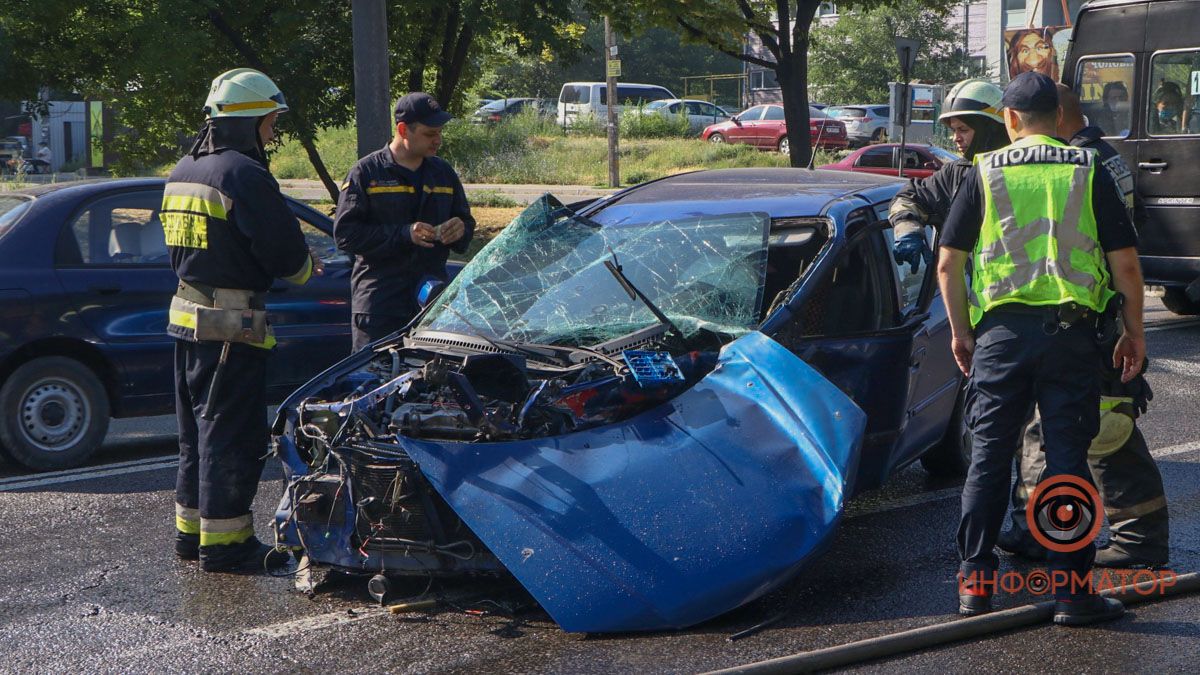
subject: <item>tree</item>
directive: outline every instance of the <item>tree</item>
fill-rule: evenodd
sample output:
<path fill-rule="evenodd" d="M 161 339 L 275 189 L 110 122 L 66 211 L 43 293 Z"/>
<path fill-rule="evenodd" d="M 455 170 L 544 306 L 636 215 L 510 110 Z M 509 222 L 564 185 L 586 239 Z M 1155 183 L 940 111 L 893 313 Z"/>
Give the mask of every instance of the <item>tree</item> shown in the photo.
<path fill-rule="evenodd" d="M 805 132 L 789 134 L 791 166 L 806 166 L 812 154 L 809 134 L 808 63 L 813 21 L 820 4 L 819 0 L 640 0 L 588 0 L 594 11 L 611 16 L 620 31 L 627 32 L 639 30 L 648 25 L 668 27 L 680 32 L 691 41 L 706 44 L 734 58 L 772 70 L 781 87 L 786 126 L 790 129 Z M 840 0 L 837 4 L 842 12 L 896 5 L 905 0 Z M 744 48 L 749 34 L 755 34 L 767 52 L 761 56 L 749 53 Z M 932 8 L 942 8 L 954 4 L 954 0 L 930 0 L 924 4 Z"/>
<path fill-rule="evenodd" d="M 258 68 L 273 78 L 285 94 L 291 111 L 280 118 L 279 131 L 297 137 L 333 200 L 337 198 L 337 185 L 315 148 L 319 129 L 348 124 L 353 116 L 352 34 L 349 3 L 324 0 L 272 0 L 265 2 L 215 0 L 6 0 L 0 22 L 0 99 L 37 101 L 43 87 L 75 92 L 93 100 L 103 100 L 116 111 L 117 121 L 125 131 L 116 137 L 112 147 L 121 158 L 116 170 L 122 173 L 173 159 L 202 121 L 200 112 L 211 78 L 228 69 L 244 66 Z M 389 14 L 391 72 L 410 89 L 422 89 L 432 81 L 435 95 L 448 105 L 460 99 L 478 49 L 509 41 L 530 52 L 564 44 L 560 27 L 570 16 L 571 0 L 393 0 Z"/>
<path fill-rule="evenodd" d="M 812 39 L 809 74 L 809 90 L 822 101 L 833 104 L 880 102 L 888 100 L 888 82 L 899 79 L 893 42 L 896 36 L 911 36 L 920 38 L 921 50 L 912 77 L 927 82 L 945 83 L 983 74 L 979 72 L 964 73 L 960 49 L 961 34 L 947 23 L 948 9 L 930 10 L 925 2 L 905 0 L 894 6 L 841 14 L 836 24 L 814 28 Z"/>

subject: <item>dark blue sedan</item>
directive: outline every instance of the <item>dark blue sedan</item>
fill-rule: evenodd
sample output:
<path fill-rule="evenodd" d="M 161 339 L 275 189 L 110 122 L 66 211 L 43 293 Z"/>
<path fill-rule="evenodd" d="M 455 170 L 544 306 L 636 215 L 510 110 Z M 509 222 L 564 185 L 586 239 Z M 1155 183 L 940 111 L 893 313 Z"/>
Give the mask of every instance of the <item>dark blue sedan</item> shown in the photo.
<path fill-rule="evenodd" d="M 282 404 L 273 431 L 288 483 L 275 519 L 279 542 L 304 549 L 307 565 L 378 574 L 369 588 L 386 596 L 387 575 L 511 575 L 568 631 L 603 632 L 689 627 L 782 585 L 828 545 L 848 498 L 918 459 L 935 472 L 963 471 L 961 376 L 950 353 L 948 323 L 929 267 L 897 266 L 890 253 L 889 201 L 904 182 L 882 176 L 793 169 L 698 171 L 643 184 L 591 204 L 565 206 L 548 195 L 530 206 L 470 262 L 408 329 L 358 352 L 304 386 Z"/>
<path fill-rule="evenodd" d="M 178 280 L 171 270 L 158 211 L 162 200 L 163 179 L 126 179 L 52 185 L 0 194 L 0 452 L 34 470 L 62 469 L 83 463 L 103 442 L 110 418 L 171 413 L 175 407 L 172 368 L 173 340 L 166 335 L 167 309 Z M 325 272 L 300 288 L 280 281 L 271 290 L 268 308 L 280 344 L 269 366 L 269 393 L 275 401 L 349 352 L 349 260 L 334 249 L 331 219 L 310 207 L 288 199 L 310 245 L 324 256 Z"/>

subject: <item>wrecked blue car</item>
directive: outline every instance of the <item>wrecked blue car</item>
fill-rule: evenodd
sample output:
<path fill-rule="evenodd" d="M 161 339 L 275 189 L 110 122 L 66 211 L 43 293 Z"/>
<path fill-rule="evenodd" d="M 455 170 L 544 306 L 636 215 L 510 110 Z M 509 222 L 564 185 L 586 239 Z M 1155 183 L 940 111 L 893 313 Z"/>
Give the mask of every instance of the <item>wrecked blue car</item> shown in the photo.
<path fill-rule="evenodd" d="M 960 376 L 949 351 L 949 329 L 928 268 L 897 267 L 892 258 L 885 208 L 902 182 L 888 178 L 837 172 L 774 169 L 700 171 L 644 184 L 592 203 L 568 207 L 547 196 L 533 204 L 479 253 L 406 329 L 351 356 L 298 390 L 281 408 L 273 430 L 287 485 L 275 521 L 278 542 L 303 549 L 307 564 L 366 575 L 419 576 L 512 575 L 567 632 L 637 631 L 685 628 L 738 607 L 784 584 L 828 545 L 847 499 L 918 459 L 935 472 L 963 471 Z"/>

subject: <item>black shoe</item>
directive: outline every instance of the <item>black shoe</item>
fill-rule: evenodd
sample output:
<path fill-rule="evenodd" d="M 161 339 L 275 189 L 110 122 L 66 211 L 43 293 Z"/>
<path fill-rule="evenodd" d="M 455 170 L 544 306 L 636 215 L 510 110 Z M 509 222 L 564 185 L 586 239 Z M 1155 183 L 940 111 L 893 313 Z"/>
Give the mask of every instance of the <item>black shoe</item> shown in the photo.
<path fill-rule="evenodd" d="M 1166 567 L 1168 563 L 1168 559 L 1151 559 L 1134 555 L 1117 546 L 1109 544 L 1097 549 L 1094 563 L 1095 567 L 1130 569 L 1158 569 Z"/>
<path fill-rule="evenodd" d="M 1037 543 L 1033 536 L 1026 531 L 1012 528 L 1004 531 L 997 537 L 996 547 L 1009 554 L 1025 559 L 1035 561 L 1044 561 L 1046 557 L 1046 549 Z"/>
<path fill-rule="evenodd" d="M 1087 625 L 1117 619 L 1125 613 L 1125 606 L 1118 600 L 1090 594 L 1075 597 L 1068 601 L 1055 601 L 1053 622 L 1060 625 L 1077 626 Z"/>
<path fill-rule="evenodd" d="M 287 565 L 291 558 L 290 552 L 285 550 L 281 551 L 262 543 L 255 536 L 239 544 L 202 546 L 199 550 L 201 569 L 206 572 L 222 572 L 255 571 L 276 569 Z"/>
<path fill-rule="evenodd" d="M 188 561 L 194 561 L 199 559 L 199 535 L 195 534 L 188 534 L 177 531 L 175 541 L 175 553 L 180 559 Z"/>
<path fill-rule="evenodd" d="M 958 579 L 959 601 L 958 613 L 963 616 L 975 616 L 988 613 L 992 610 L 991 604 L 992 596 L 991 588 L 983 584 L 963 583 L 961 572 Z"/>

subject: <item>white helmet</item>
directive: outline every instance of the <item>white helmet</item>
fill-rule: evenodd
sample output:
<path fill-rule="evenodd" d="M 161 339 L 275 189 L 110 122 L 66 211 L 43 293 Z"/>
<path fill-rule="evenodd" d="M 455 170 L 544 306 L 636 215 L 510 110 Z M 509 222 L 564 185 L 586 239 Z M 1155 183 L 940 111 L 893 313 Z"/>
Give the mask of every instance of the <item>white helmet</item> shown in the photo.
<path fill-rule="evenodd" d="M 248 68 L 239 68 L 223 73 L 213 80 L 204 106 L 204 110 L 208 118 L 240 117 L 261 117 L 276 111 L 282 112 L 288 110 L 283 94 L 271 79 L 259 71 Z"/>
<path fill-rule="evenodd" d="M 950 118 L 974 115 L 984 117 L 1003 124 L 1001 116 L 1003 90 L 993 83 L 979 79 L 969 79 L 960 82 L 953 87 L 947 95 L 945 104 L 938 120 L 944 121 Z"/>

